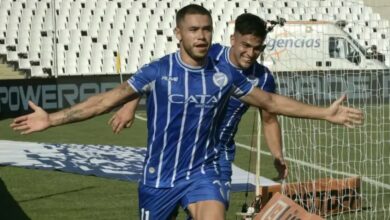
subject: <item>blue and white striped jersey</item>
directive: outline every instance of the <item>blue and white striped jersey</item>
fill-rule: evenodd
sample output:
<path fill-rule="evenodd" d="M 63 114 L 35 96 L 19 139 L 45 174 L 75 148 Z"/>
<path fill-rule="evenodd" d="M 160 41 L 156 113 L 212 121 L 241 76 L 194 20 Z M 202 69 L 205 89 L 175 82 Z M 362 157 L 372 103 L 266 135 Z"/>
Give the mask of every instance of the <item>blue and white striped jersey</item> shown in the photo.
<path fill-rule="evenodd" d="M 237 131 L 238 125 L 243 114 L 248 110 L 249 106 L 235 97 L 231 96 L 228 102 L 228 106 L 223 120 L 218 130 L 219 136 L 219 146 L 221 150 L 220 161 L 219 163 L 222 171 L 222 179 L 230 179 L 231 173 L 231 163 L 234 159 L 235 151 L 235 146 L 234 137 Z M 249 68 L 245 70 L 241 70 L 229 61 L 229 55 L 230 47 L 226 47 L 219 44 L 213 44 L 208 54 L 215 59 L 219 64 L 229 66 L 232 74 L 242 74 L 246 76 L 254 86 L 256 86 L 261 89 L 268 92 L 275 92 L 275 84 L 273 76 L 268 68 L 256 62 Z"/>
<path fill-rule="evenodd" d="M 239 74 L 232 75 L 226 66 L 220 66 L 208 57 L 208 62 L 202 67 L 192 67 L 183 63 L 178 52 L 168 55 L 143 67 L 133 76 L 128 81 L 129 85 L 138 93 L 147 93 L 147 112 L 148 140 L 147 153 L 144 163 L 143 184 L 153 187 L 160 188 L 172 187 L 179 181 L 194 178 L 203 178 L 207 175 L 214 176 L 219 174 L 219 168 L 216 161 L 219 154 L 217 146 L 217 124 L 221 119 L 221 113 L 233 90 L 236 97 L 244 96 L 251 91 L 253 86 L 243 75 Z"/>

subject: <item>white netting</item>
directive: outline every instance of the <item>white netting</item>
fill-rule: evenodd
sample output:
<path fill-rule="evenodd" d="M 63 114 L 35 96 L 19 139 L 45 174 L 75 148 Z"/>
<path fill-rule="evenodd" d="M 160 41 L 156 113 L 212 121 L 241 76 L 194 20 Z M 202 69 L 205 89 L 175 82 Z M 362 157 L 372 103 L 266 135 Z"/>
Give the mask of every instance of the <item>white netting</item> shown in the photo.
<path fill-rule="evenodd" d="M 390 77 L 390 70 L 356 71 L 318 71 L 296 72 L 280 72 L 276 74 L 280 93 L 308 103 L 319 105 L 329 105 L 335 98 L 347 93 L 348 99 L 344 104 L 364 110 L 365 116 L 365 126 L 350 129 L 320 121 L 281 117 L 285 155 L 290 162 L 289 182 L 306 182 L 324 178 L 345 178 L 357 176 L 362 178 L 361 193 L 363 210 L 328 217 L 332 219 L 388 219 L 390 215 L 390 140 L 390 109 L 389 105 Z"/>

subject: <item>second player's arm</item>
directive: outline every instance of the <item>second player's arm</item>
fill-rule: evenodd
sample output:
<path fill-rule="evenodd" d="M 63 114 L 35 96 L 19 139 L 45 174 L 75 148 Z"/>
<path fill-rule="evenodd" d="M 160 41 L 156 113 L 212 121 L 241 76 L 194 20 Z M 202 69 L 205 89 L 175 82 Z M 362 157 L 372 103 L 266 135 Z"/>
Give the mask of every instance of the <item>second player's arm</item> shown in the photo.
<path fill-rule="evenodd" d="M 264 110 L 258 109 L 261 111 L 263 130 L 266 143 L 271 153 L 274 158 L 274 165 L 278 173 L 278 179 L 286 179 L 288 172 L 287 166 L 284 160 L 282 145 L 282 141 L 281 130 L 277 115 L 268 112 Z"/>

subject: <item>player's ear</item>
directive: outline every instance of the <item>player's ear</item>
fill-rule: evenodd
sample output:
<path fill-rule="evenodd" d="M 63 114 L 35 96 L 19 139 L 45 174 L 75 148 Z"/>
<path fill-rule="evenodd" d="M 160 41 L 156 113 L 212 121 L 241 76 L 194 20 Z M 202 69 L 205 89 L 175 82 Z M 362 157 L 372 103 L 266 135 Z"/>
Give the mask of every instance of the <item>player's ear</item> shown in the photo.
<path fill-rule="evenodd" d="M 231 36 L 230 34 L 230 45 L 233 46 L 234 46 L 235 41 L 235 37 L 233 33 Z"/>
<path fill-rule="evenodd" d="M 175 26 L 174 32 L 176 37 L 179 42 L 180 42 L 182 38 L 181 35 L 180 28 L 176 27 Z"/>

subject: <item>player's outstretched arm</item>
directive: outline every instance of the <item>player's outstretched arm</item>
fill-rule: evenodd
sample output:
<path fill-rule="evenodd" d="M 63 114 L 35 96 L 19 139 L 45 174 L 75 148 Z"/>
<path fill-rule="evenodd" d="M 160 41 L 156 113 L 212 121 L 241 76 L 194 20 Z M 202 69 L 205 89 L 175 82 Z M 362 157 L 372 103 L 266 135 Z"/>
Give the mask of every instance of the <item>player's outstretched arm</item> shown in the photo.
<path fill-rule="evenodd" d="M 125 82 L 112 90 L 92 96 L 85 101 L 60 111 L 49 114 L 42 109 L 31 102 L 29 102 L 29 106 L 33 109 L 34 112 L 30 114 L 24 115 L 14 119 L 10 126 L 16 131 L 18 131 L 22 134 L 28 134 L 33 132 L 42 131 L 50 127 L 56 126 L 73 122 L 84 120 L 106 112 L 118 105 L 127 97 L 135 93 L 131 87 Z"/>
<path fill-rule="evenodd" d="M 277 116 L 268 112 L 264 110 L 259 109 L 261 112 L 263 129 L 265 140 L 269 149 L 271 153 L 274 158 L 274 166 L 278 173 L 277 180 L 287 178 L 288 172 L 288 168 L 286 163 L 284 159 L 282 147 L 282 139 L 280 125 Z"/>
<path fill-rule="evenodd" d="M 306 104 L 281 95 L 269 93 L 261 90 L 255 87 L 249 94 L 241 98 L 244 101 L 252 105 L 256 106 L 274 114 L 280 114 L 292 117 L 306 118 L 313 119 L 319 119 L 326 120 L 332 123 L 343 125 L 347 127 L 353 127 L 356 125 L 361 125 L 363 122 L 363 113 L 357 109 L 344 106 L 341 105 L 344 100 L 345 100 L 346 96 L 344 95 L 334 102 L 329 107 L 325 108 L 320 107 Z"/>
<path fill-rule="evenodd" d="M 112 128 L 113 132 L 117 134 L 124 128 L 130 128 L 133 123 L 135 117 L 135 113 L 139 102 L 140 101 L 140 97 L 138 97 L 128 102 L 119 109 L 111 118 L 108 122 L 108 123 Z"/>

